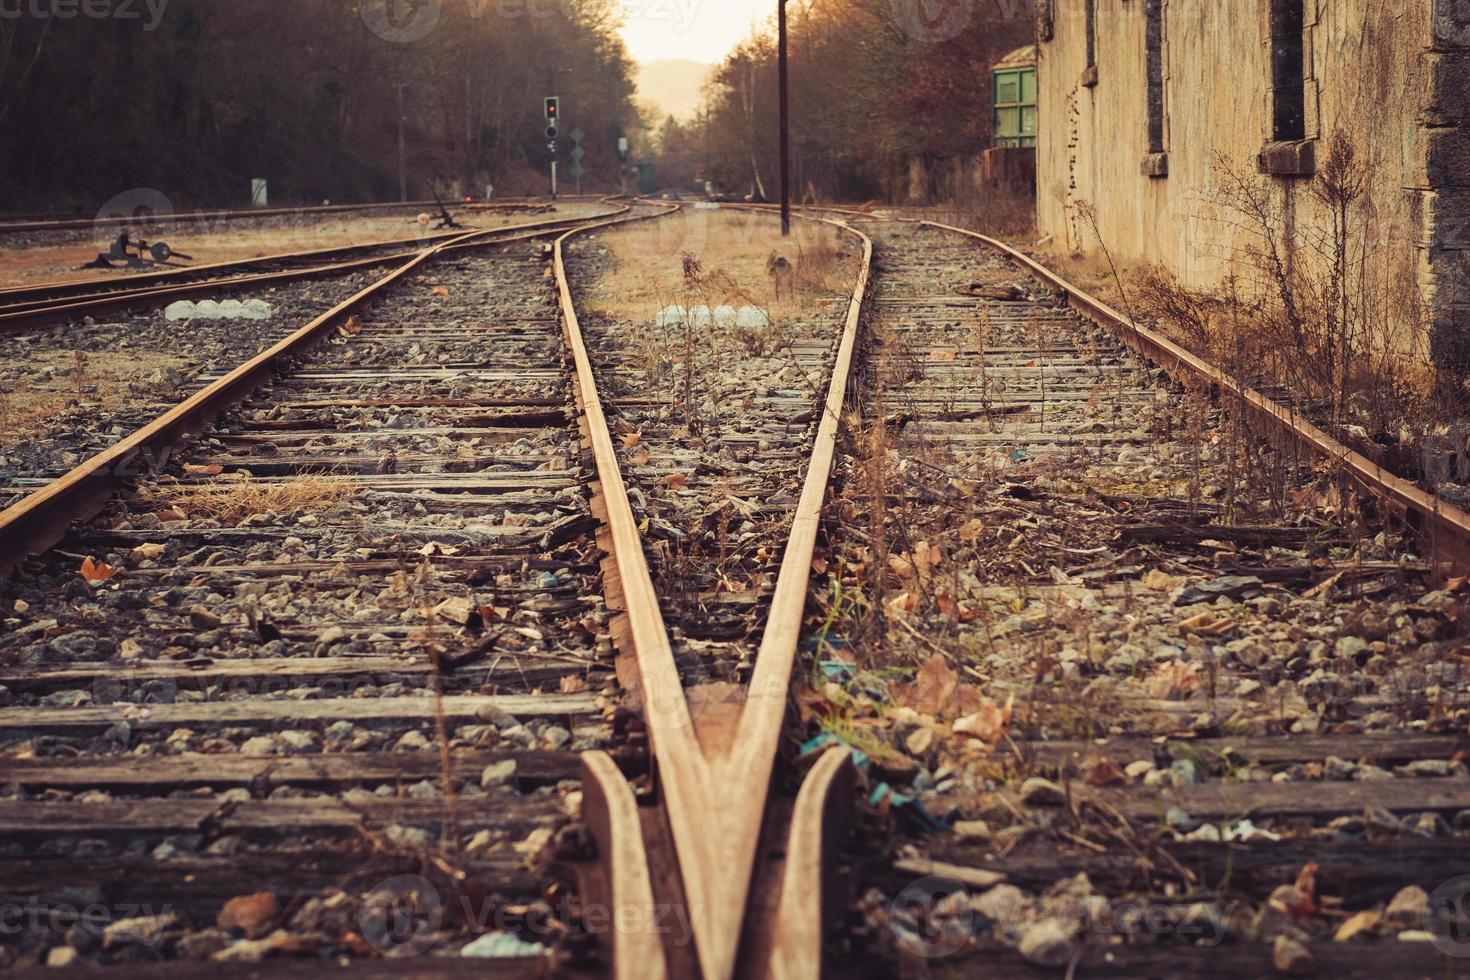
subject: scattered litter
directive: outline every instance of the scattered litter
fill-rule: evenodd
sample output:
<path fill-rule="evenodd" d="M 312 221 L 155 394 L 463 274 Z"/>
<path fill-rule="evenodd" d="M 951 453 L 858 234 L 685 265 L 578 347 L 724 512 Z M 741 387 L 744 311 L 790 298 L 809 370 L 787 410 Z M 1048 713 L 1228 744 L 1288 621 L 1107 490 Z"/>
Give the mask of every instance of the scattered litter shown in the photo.
<path fill-rule="evenodd" d="M 1243 820 L 1231 825 L 1226 825 L 1223 834 L 1223 839 L 1227 842 L 1239 841 L 1243 842 L 1262 841 L 1276 842 L 1282 839 L 1280 835 L 1258 828 L 1249 820 Z"/>
<path fill-rule="evenodd" d="M 848 749 L 852 755 L 854 764 L 860 771 L 866 771 L 869 765 L 869 758 L 867 754 L 849 744 L 831 733 L 822 733 L 804 744 L 800 752 L 800 758 L 806 759 L 820 753 L 830 747 L 843 747 Z"/>
<path fill-rule="evenodd" d="M 483 935 L 462 948 L 461 956 L 469 958 L 514 959 L 540 958 L 546 950 L 541 944 L 525 942 L 514 934 L 501 932 Z"/>
<path fill-rule="evenodd" d="M 869 803 L 876 808 L 881 807 L 886 803 L 893 813 L 902 818 L 917 832 L 925 834 L 934 834 L 946 832 L 950 829 L 946 823 L 928 812 L 916 798 L 893 790 L 889 784 L 885 782 L 879 784 L 870 796 Z"/>

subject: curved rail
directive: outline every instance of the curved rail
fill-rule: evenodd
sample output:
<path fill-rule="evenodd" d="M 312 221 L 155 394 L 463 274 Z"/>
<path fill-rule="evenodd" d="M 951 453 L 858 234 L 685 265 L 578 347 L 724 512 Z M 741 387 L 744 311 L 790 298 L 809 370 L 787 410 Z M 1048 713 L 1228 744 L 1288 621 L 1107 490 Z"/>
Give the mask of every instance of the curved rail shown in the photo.
<path fill-rule="evenodd" d="M 453 248 L 469 233 L 462 231 L 415 240 L 381 242 L 302 252 L 133 276 L 107 282 L 57 283 L 0 291 L 0 333 L 25 330 L 79 317 L 154 308 L 169 302 L 217 294 L 222 291 L 243 286 L 260 286 L 319 278 L 400 263 L 427 249 L 444 245 Z M 353 255 L 410 245 L 409 250 L 352 260 L 286 270 L 173 284 L 172 279 L 205 273 L 247 269 L 286 262 L 312 261 Z M 623 205 L 600 214 L 555 218 L 502 228 L 480 230 L 472 234 L 513 235 L 535 230 L 544 235 L 569 226 L 627 213 L 630 207 Z M 132 288 L 97 291 L 97 286 L 136 285 Z"/>
<path fill-rule="evenodd" d="M 871 271 L 872 240 L 838 221 L 808 217 L 852 235 L 863 243 L 862 269 L 854 287 L 808 470 L 779 572 L 769 614 L 745 703 L 736 726 L 700 725 L 692 713 L 682 683 L 605 418 L 590 403 L 587 415 L 597 471 L 605 492 L 609 526 L 626 613 L 628 638 L 636 663 L 663 803 L 678 860 L 684 900 L 694 930 L 699 964 L 704 980 L 728 980 L 736 975 L 743 942 L 770 958 L 754 968 L 764 974 L 783 964 L 782 975 L 816 977 L 798 964 L 820 964 L 820 931 L 781 930 L 753 939 L 746 934 L 758 845 L 767 826 L 767 804 L 801 630 L 814 550 Z M 572 232 L 557 241 L 554 258 L 566 324 L 581 386 L 590 393 L 595 383 L 567 277 L 563 247 Z M 841 795 L 820 790 L 799 809 L 790 835 L 799 846 L 824 839 L 822 829 L 809 824 L 827 810 L 824 801 Z M 822 781 L 838 784 L 850 760 L 843 750 L 835 750 L 818 766 Z M 812 896 L 795 894 L 795 886 L 782 897 L 804 909 L 811 906 Z M 604 813 L 590 824 L 608 821 Z M 787 881 L 807 880 L 797 873 Z"/>
<path fill-rule="evenodd" d="M 72 524 L 99 514 L 115 490 L 143 467 L 166 459 L 174 447 L 203 430 L 217 416 L 274 376 L 278 363 L 327 337 L 331 329 L 379 292 L 443 254 L 477 248 L 492 247 L 542 237 L 546 231 L 525 231 L 506 236 L 503 230 L 485 230 L 460 235 L 456 239 L 422 251 L 383 277 L 196 393 L 112 447 L 88 459 L 57 480 L 0 512 L 0 580 L 9 576 L 24 558 L 44 551 L 60 541 Z M 601 224 L 618 223 L 616 217 Z"/>
<path fill-rule="evenodd" d="M 1039 282 L 1066 298 L 1069 306 L 1119 338 L 1126 345 L 1176 378 L 1208 386 L 1226 394 L 1252 417 L 1258 419 L 1336 469 L 1364 491 L 1398 509 L 1418 529 L 1432 555 L 1458 572 L 1470 571 L 1470 512 L 1426 491 L 1337 440 L 1290 407 L 1285 406 L 1157 332 L 1137 324 L 1118 311 L 1010 245 L 983 234 L 944 223 L 898 215 L 884 217 L 869 211 L 838 207 L 812 208 L 870 221 L 903 221 L 965 236 L 1002 254 Z"/>
<path fill-rule="evenodd" d="M 999 252 L 1043 284 L 1066 297 L 1068 305 L 1116 335 L 1123 343 L 1174 376 L 1182 376 L 1224 392 L 1251 416 L 1267 423 L 1334 467 L 1367 492 L 1406 512 L 1418 527 L 1435 555 L 1460 570 L 1470 568 L 1470 513 L 1423 490 L 1333 438 L 1292 409 L 1286 407 L 1158 333 L 1140 325 L 1011 246 L 979 233 L 933 221 L 920 221 L 921 225 L 966 236 Z"/>

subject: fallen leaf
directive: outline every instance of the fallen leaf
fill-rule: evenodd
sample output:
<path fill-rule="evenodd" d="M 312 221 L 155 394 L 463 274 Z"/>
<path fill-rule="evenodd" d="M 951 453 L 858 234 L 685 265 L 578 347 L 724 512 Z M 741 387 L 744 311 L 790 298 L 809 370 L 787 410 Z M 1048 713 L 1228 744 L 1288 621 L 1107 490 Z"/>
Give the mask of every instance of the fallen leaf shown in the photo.
<path fill-rule="evenodd" d="M 641 433 L 634 432 L 620 437 L 624 448 L 629 449 L 637 447 L 641 441 Z"/>
<path fill-rule="evenodd" d="M 887 603 L 889 610 L 895 612 L 912 612 L 916 610 L 920 601 L 916 594 L 905 591 L 897 595 Z"/>
<path fill-rule="evenodd" d="M 1091 785 L 1102 787 L 1122 784 L 1127 782 L 1127 777 L 1124 771 L 1115 760 L 1107 757 L 1101 757 L 1092 760 L 1084 766 L 1084 779 Z"/>
<path fill-rule="evenodd" d="M 272 893 L 264 892 L 230 899 L 223 906 L 217 918 L 217 925 L 224 930 L 239 930 L 248 939 L 255 939 L 267 933 L 279 912 L 279 902 Z"/>
<path fill-rule="evenodd" d="M 154 543 L 147 543 L 138 546 L 133 549 L 133 556 L 148 560 L 156 560 L 164 555 L 166 551 L 165 545 Z"/>
<path fill-rule="evenodd" d="M 1359 912 L 1343 922 L 1334 935 L 1334 942 L 1350 942 L 1364 935 L 1370 935 L 1376 932 L 1382 920 L 1382 913 L 1372 910 L 1365 910 Z"/>
<path fill-rule="evenodd" d="M 683 489 L 688 485 L 689 477 L 687 474 L 679 473 L 670 474 L 665 477 L 665 482 L 670 489 Z"/>
<path fill-rule="evenodd" d="M 432 289 L 432 294 L 439 297 L 448 297 L 450 294 L 448 287 L 443 285 L 437 285 Z"/>
<path fill-rule="evenodd" d="M 83 562 L 79 571 L 84 580 L 93 583 L 103 582 L 109 580 L 117 574 L 117 570 L 105 563 L 97 562 L 89 556 Z"/>
<path fill-rule="evenodd" d="M 959 675 L 949 666 L 946 657 L 936 653 L 921 667 L 905 701 L 906 705 L 921 714 L 939 716 L 945 712 L 959 686 Z"/>
<path fill-rule="evenodd" d="M 587 684 L 584 678 L 580 675 L 569 675 L 561 679 L 560 684 L 560 689 L 562 693 L 569 694 L 581 693 L 587 690 Z"/>
<path fill-rule="evenodd" d="M 1014 711 L 1014 694 L 1003 708 L 997 703 L 987 698 L 983 700 L 979 710 L 955 722 L 952 728 L 955 734 L 967 735 L 991 745 L 999 743 L 1004 737 L 1013 717 Z"/>
<path fill-rule="evenodd" d="M 1150 696 L 1158 700 L 1185 699 L 1199 684 L 1198 667 L 1177 660 L 1170 663 L 1162 664 L 1146 684 L 1146 689 Z"/>
<path fill-rule="evenodd" d="M 223 471 L 223 467 L 218 464 L 211 464 L 207 465 L 199 464 L 184 464 L 183 469 L 185 473 L 193 475 L 214 476 L 220 475 Z"/>
<path fill-rule="evenodd" d="M 931 353 L 932 360 L 941 362 L 954 361 L 957 359 L 957 352 L 949 350 L 936 350 Z"/>
<path fill-rule="evenodd" d="M 984 523 L 978 519 L 971 519 L 960 530 L 959 534 L 961 541 L 971 543 L 979 540 L 985 529 Z"/>
<path fill-rule="evenodd" d="M 1169 592 L 1186 583 L 1185 577 L 1169 575 L 1158 569 L 1152 569 L 1143 577 L 1141 584 L 1144 588 L 1154 591 Z"/>
<path fill-rule="evenodd" d="M 1178 627 L 1182 633 L 1192 633 L 1208 636 L 1220 636 L 1234 629 L 1234 623 L 1227 618 L 1217 618 L 1213 614 L 1206 612 L 1178 623 Z"/>
<path fill-rule="evenodd" d="M 363 326 L 363 322 L 360 316 L 354 314 L 344 323 L 338 326 L 338 333 L 345 337 L 355 336 L 361 333 Z"/>
<path fill-rule="evenodd" d="M 651 460 L 651 455 L 645 451 L 637 454 L 629 458 L 629 463 L 633 466 L 641 467 L 647 465 Z"/>

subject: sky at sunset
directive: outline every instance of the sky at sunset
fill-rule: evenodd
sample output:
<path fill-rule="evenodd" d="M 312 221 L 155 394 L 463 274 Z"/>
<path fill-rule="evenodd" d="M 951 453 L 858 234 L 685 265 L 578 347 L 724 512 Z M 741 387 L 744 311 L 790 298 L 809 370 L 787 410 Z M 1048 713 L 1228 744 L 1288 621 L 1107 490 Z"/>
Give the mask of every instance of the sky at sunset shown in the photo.
<path fill-rule="evenodd" d="M 667 59 L 687 59 L 710 64 L 719 62 L 739 42 L 750 34 L 752 23 L 759 23 L 774 17 L 776 10 L 776 0 L 622 0 L 627 16 L 623 34 L 633 58 L 641 63 Z"/>

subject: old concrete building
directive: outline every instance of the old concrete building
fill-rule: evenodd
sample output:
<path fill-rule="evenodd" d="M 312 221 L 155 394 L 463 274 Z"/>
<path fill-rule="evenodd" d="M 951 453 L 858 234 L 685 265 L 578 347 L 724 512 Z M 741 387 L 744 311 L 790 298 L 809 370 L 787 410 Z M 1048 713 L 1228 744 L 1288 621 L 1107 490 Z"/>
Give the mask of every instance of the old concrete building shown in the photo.
<path fill-rule="evenodd" d="M 1351 147 L 1368 182 L 1351 210 L 1366 282 L 1399 324 L 1399 348 L 1430 356 L 1438 367 L 1464 373 L 1470 358 L 1470 0 L 1050 0 L 1039 23 L 1038 223 L 1057 243 L 1085 252 L 1097 250 L 1099 236 L 1117 258 L 1162 264 L 1188 285 L 1212 289 L 1232 275 L 1248 283 L 1273 235 L 1288 265 L 1313 262 L 1333 232 L 1332 209 L 1321 190 L 1334 135 Z"/>

